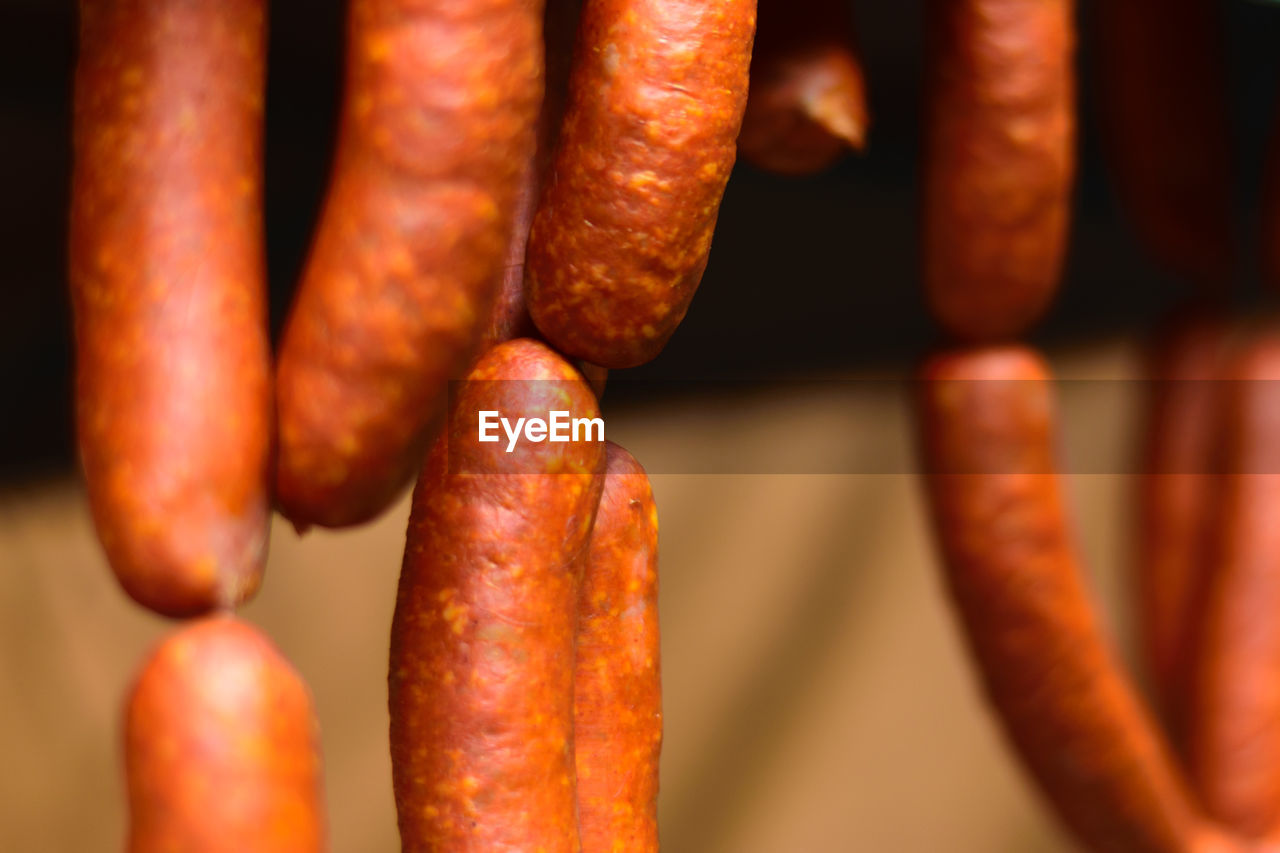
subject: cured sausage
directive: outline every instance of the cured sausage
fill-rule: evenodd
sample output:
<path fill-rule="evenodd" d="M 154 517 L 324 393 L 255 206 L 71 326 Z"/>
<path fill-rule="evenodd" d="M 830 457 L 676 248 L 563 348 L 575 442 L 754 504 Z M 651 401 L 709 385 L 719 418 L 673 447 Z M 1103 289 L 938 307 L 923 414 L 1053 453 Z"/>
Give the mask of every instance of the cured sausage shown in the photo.
<path fill-rule="evenodd" d="M 460 4 L 434 0 L 352 0 L 349 23 L 346 95 L 332 179 L 302 281 L 285 328 L 277 369 L 279 437 L 276 500 L 294 524 L 350 525 L 368 520 L 384 508 L 410 479 L 433 425 L 444 414 L 448 380 L 464 372 L 490 310 L 503 261 L 522 170 L 533 148 L 535 123 L 543 88 L 542 5 L 521 0 Z"/>
<path fill-rule="evenodd" d="M 1066 0 L 933 0 L 928 4 L 929 24 L 923 211 L 923 276 L 928 303 L 937 320 L 952 334 L 968 340 L 990 340 L 1020 334 L 1044 311 L 1057 286 L 1066 243 L 1073 172 L 1074 102 L 1072 2 Z"/>
<path fill-rule="evenodd" d="M 760 3 L 760 20 L 750 68 L 750 87 L 738 144 L 740 156 L 760 168 L 783 175 L 810 175 L 828 168 L 850 149 L 863 150 L 870 120 L 862 66 L 846 4 L 837 0 L 811 0 L 790 8 L 775 0 Z"/>
<path fill-rule="evenodd" d="M 658 851 L 657 811 L 658 775 L 662 725 L 657 584 L 658 552 L 657 512 L 649 480 L 640 464 L 623 447 L 608 444 L 605 483 L 591 535 L 579 600 L 575 676 L 575 738 L 579 824 L 584 852 L 624 851 Z"/>
<path fill-rule="evenodd" d="M 1180 317 L 1163 327 L 1148 355 L 1148 378 L 1139 473 L 1135 574 L 1141 648 L 1156 699 L 1176 745 L 1183 745 L 1198 626 L 1213 560 L 1211 551 L 1220 487 L 1223 384 L 1220 380 L 1226 368 L 1232 335 L 1226 321 L 1210 317 Z"/>
<path fill-rule="evenodd" d="M 243 602 L 259 587 L 268 534 L 271 401 L 262 223 L 262 117 L 264 82 L 265 21 L 262 0 L 81 0 L 80 51 L 75 80 L 69 272 L 75 323 L 78 439 L 92 513 L 109 562 L 124 589 L 138 602 L 166 616 L 188 616 Z"/>
<path fill-rule="evenodd" d="M 1231 229 L 1231 165 L 1226 70 L 1220 4 L 1213 0 L 1110 0 L 1095 5 L 1097 37 L 1095 44 L 1102 137 L 1120 201 L 1143 242 L 1161 264 L 1203 288 L 1227 283 L 1233 251 Z"/>
<path fill-rule="evenodd" d="M 478 412 L 495 411 L 507 418 L 546 417 L 549 410 L 567 411 L 575 418 L 597 418 L 595 397 L 575 369 L 543 344 L 521 339 L 499 345 L 482 357 L 457 393 L 447 433 L 435 444 L 415 491 L 392 630 L 389 694 L 393 775 L 403 849 L 577 851 L 573 733 L 573 660 L 581 560 L 600 496 L 605 449 L 602 436 L 563 443 L 520 443 L 508 454 L 508 441 L 478 442 Z"/>
<path fill-rule="evenodd" d="M 1011 346 L 952 351 L 934 358 L 921 371 L 920 410 L 926 489 L 948 585 L 987 695 L 1017 753 L 1061 817 L 1090 849 L 1107 852 L 1206 850 L 1221 841 L 1200 816 L 1166 746 L 1118 665 L 1097 621 L 1070 535 L 1054 462 L 1053 410 L 1047 369 L 1030 350 Z"/>
<path fill-rule="evenodd" d="M 725 0 L 716 4 L 687 0 L 588 0 L 583 11 L 565 119 L 550 179 L 535 212 L 526 258 L 528 306 L 539 331 L 561 352 L 609 368 L 632 367 L 656 357 L 685 314 L 705 268 L 721 198 L 733 164 L 747 91 L 747 77 L 755 24 L 755 0 Z"/>
<path fill-rule="evenodd" d="M 218 616 L 191 623 L 164 640 L 141 670 L 128 702 L 125 727 L 125 752 L 130 813 L 128 848 L 131 853 L 222 853 L 318 853 L 327 847 L 318 729 L 310 693 L 290 664 L 259 630 L 229 616 Z"/>
<path fill-rule="evenodd" d="M 1209 814 L 1245 836 L 1260 837 L 1280 830 L 1280 626 L 1275 618 L 1280 606 L 1280 525 L 1275 524 L 1280 508 L 1280 453 L 1274 442 L 1280 426 L 1280 337 L 1273 333 L 1251 344 L 1227 375 L 1224 473 L 1214 541 L 1214 568 L 1204 610 L 1190 726 L 1190 751 L 1193 779 Z"/>

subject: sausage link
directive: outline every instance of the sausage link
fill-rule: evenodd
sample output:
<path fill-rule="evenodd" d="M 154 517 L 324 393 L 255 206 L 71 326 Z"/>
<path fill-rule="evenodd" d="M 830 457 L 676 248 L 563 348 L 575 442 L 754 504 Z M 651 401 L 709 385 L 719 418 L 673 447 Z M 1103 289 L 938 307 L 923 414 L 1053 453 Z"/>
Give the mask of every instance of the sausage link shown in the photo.
<path fill-rule="evenodd" d="M 954 351 L 937 357 L 923 368 L 920 409 L 926 489 L 948 584 L 988 698 L 1022 760 L 1060 816 L 1089 849 L 1130 853 L 1201 850 L 1220 840 L 1201 820 L 1167 747 L 1116 662 L 1098 624 L 1070 536 L 1055 469 L 1052 403 L 1047 369 L 1031 351 L 1015 346 Z"/>
<path fill-rule="evenodd" d="M 713 4 L 692 0 L 587 0 L 583 11 L 566 116 L 550 180 L 535 213 L 526 257 L 529 313 L 547 340 L 562 352 L 608 368 L 636 366 L 656 356 L 684 316 L 706 266 L 719 205 L 732 166 L 747 93 L 747 78 L 755 20 L 755 0 L 724 0 Z"/>
<path fill-rule="evenodd" d="M 1243 835 L 1256 838 L 1280 830 L 1280 622 L 1280 526 L 1275 522 L 1280 509 L 1280 452 L 1274 442 L 1280 427 L 1280 336 L 1273 335 L 1252 343 L 1228 374 L 1233 380 L 1227 384 L 1224 473 L 1216 532 L 1214 571 L 1205 607 L 1190 725 L 1192 778 L 1210 814 Z"/>
<path fill-rule="evenodd" d="M 776 0 L 760 3 L 760 20 L 750 68 L 750 87 L 737 149 L 743 158 L 759 168 L 784 175 L 811 175 L 833 165 L 848 149 L 863 150 L 870 120 L 862 64 L 851 23 L 849 5 L 839 0 L 810 0 L 793 9 Z"/>
<path fill-rule="evenodd" d="M 606 479 L 590 540 L 579 603 L 575 674 L 575 738 L 579 821 L 583 850 L 589 853 L 658 851 L 657 813 L 658 773 L 662 734 L 658 600 L 658 517 L 649 480 L 640 464 L 624 449 L 611 443 L 607 446 Z"/>
<path fill-rule="evenodd" d="M 327 849 L 318 729 L 308 688 L 276 647 L 257 628 L 228 616 L 215 616 L 186 625 L 163 642 L 142 669 L 128 702 L 125 727 L 126 764 L 130 814 L 128 848 L 131 853 L 223 853 L 316 853 Z"/>
<path fill-rule="evenodd" d="M 261 159 L 265 24 L 262 0 L 81 0 L 80 51 L 75 78 L 69 272 L 75 320 L 78 440 L 92 511 L 107 557 L 124 589 L 138 602 L 166 616 L 189 616 L 242 602 L 258 589 L 268 534 L 268 479 L 271 409 L 262 226 Z"/>
<path fill-rule="evenodd" d="M 549 410 L 569 411 L 573 417 L 598 417 L 593 393 L 570 365 L 541 343 L 522 339 L 499 345 L 480 359 L 457 395 L 447 434 L 434 447 L 415 491 L 392 630 L 389 684 L 393 775 L 403 849 L 578 851 L 573 740 L 573 660 L 581 561 L 603 484 L 604 445 L 602 441 L 524 444 L 507 454 L 507 442 L 477 443 L 477 412 L 490 409 L 506 417 L 546 417 Z"/>
<path fill-rule="evenodd" d="M 1137 485 L 1138 510 L 1135 573 L 1141 648 L 1154 693 L 1175 745 L 1185 744 L 1187 706 L 1199 623 L 1213 558 L 1210 550 L 1220 489 L 1222 382 L 1232 335 L 1226 323 L 1218 318 L 1178 317 L 1161 329 L 1147 357 L 1147 395 L 1142 432 L 1142 466 Z"/>
<path fill-rule="evenodd" d="M 1138 234 L 1156 260 L 1174 272 L 1202 286 L 1224 284 L 1229 276 L 1232 251 L 1230 203 L 1231 170 L 1226 71 L 1219 3 L 1214 0 L 1109 0 L 1094 5 L 1097 35 L 1095 52 L 1099 81 L 1097 91 L 1104 145 L 1121 203 Z"/>
<path fill-rule="evenodd" d="M 370 519 L 386 506 L 410 478 L 431 429 L 444 412 L 447 381 L 465 368 L 488 316 L 503 260 L 523 164 L 532 148 L 543 77 L 541 6 L 536 0 L 496 0 L 461 4 L 437 0 L 352 0 L 349 23 L 346 98 L 331 184 L 301 285 L 285 329 L 277 371 L 279 434 L 277 498 L 283 512 L 297 524 L 350 525 Z"/>
<path fill-rule="evenodd" d="M 1057 287 L 1067 236 L 1069 203 L 1073 177 L 1074 101 L 1072 3 L 1068 0 L 932 0 L 929 4 L 929 59 L 924 150 L 923 243 L 924 282 L 929 306 L 946 331 L 965 339 L 986 340 L 1020 334 L 1043 312 Z"/>

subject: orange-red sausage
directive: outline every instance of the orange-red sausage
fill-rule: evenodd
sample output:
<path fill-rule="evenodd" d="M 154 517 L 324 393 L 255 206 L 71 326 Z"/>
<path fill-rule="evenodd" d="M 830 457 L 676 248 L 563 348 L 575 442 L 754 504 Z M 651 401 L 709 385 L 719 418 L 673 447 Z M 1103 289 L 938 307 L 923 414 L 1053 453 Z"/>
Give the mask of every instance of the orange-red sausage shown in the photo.
<path fill-rule="evenodd" d="M 1213 573 L 1204 610 L 1190 722 L 1190 751 L 1193 780 L 1210 814 L 1245 836 L 1260 837 L 1280 830 L 1280 620 L 1280 523 L 1280 451 L 1275 440 L 1280 431 L 1280 336 L 1273 334 L 1252 343 L 1227 374 L 1223 443 L 1225 447 L 1219 514 L 1214 529 Z"/>
<path fill-rule="evenodd" d="M 166 616 L 187 616 L 242 602 L 258 588 L 268 533 L 268 480 L 271 410 L 262 235 L 261 157 L 265 24 L 262 0 L 81 0 L 80 53 L 75 77 L 70 272 L 77 355 L 77 418 L 79 443 L 92 511 L 107 557 L 124 589 L 138 602 Z"/>
<path fill-rule="evenodd" d="M 923 275 L 928 303 L 937 320 L 953 335 L 970 340 L 988 340 L 1021 334 L 1042 314 L 1057 288 L 1067 237 L 1069 204 L 1073 179 L 1074 118 L 1073 29 L 1071 0 L 930 0 L 924 148 Z"/>
<path fill-rule="evenodd" d="M 733 162 L 747 91 L 747 78 L 755 20 L 755 0 L 724 0 L 715 4 L 688 0 L 587 0 L 583 11 L 567 109 L 551 177 L 535 213 L 527 253 L 527 299 L 532 318 L 549 343 L 566 354 L 609 368 L 636 366 L 656 357 L 686 312 L 706 265 L 719 205 Z"/>
<path fill-rule="evenodd" d="M 608 444 L 605 483 L 591 535 L 579 600 L 575 676 L 575 737 L 579 825 L 584 853 L 658 851 L 657 804 L 662 727 L 658 606 L 658 521 L 651 485 L 642 467 L 628 452 L 613 443 Z"/>
<path fill-rule="evenodd" d="M 495 443 L 478 443 L 478 411 L 499 411 L 503 417 L 546 417 L 549 410 L 566 411 L 579 418 L 597 418 L 596 400 L 578 372 L 541 343 L 523 339 L 499 345 L 480 359 L 457 394 L 449 429 L 432 450 L 414 496 L 393 625 L 389 682 L 393 776 L 403 850 L 578 850 L 573 741 L 574 640 L 581 561 L 602 488 L 604 441 L 520 443 L 508 454 L 506 437 Z"/>
<path fill-rule="evenodd" d="M 1115 852 L 1204 850 L 1221 841 L 1198 814 L 1169 751 L 1118 665 L 1097 621 L 1068 528 L 1054 460 L 1054 417 L 1048 371 L 1035 354 L 1017 346 L 952 351 L 934 358 L 922 369 L 920 393 L 923 460 L 928 499 L 949 588 L 987 695 L 1020 757 L 1061 817 L 1089 849 Z"/>
<path fill-rule="evenodd" d="M 447 380 L 464 370 L 489 311 L 503 262 L 523 164 L 534 145 L 534 128 L 542 90 L 541 3 L 512 0 L 460 4 L 435 0 L 352 0 L 349 23 L 346 98 L 331 184 L 299 290 L 285 329 L 277 370 L 279 437 L 276 495 L 283 512 L 297 524 L 349 525 L 370 519 L 388 504 L 411 477 L 433 421 L 444 413 Z"/>
<path fill-rule="evenodd" d="M 1225 284 L 1231 265 L 1231 167 L 1226 70 L 1220 4 L 1215 0 L 1109 0 L 1093 5 L 1097 34 L 1094 49 L 1098 70 L 1097 96 L 1101 115 L 1102 138 L 1120 200 L 1137 233 L 1158 262 L 1201 287 Z"/>
<path fill-rule="evenodd" d="M 1222 375 L 1227 365 L 1232 332 L 1224 320 L 1211 316 L 1177 318 L 1161 330 L 1148 355 L 1146 396 L 1138 487 L 1135 576 L 1141 649 L 1156 698 L 1176 745 L 1183 742 L 1197 629 L 1213 558 L 1210 551 L 1219 497 L 1223 391 Z"/>
<path fill-rule="evenodd" d="M 760 20 L 751 63 L 749 94 L 737 146 L 742 157 L 759 168 L 785 175 L 810 175 L 828 168 L 850 149 L 863 150 L 870 118 L 863 71 L 850 19 L 849 5 L 838 0 L 813 0 L 790 7 L 777 0 L 760 2 Z"/>
<path fill-rule="evenodd" d="M 129 697 L 125 726 L 125 753 L 130 813 L 128 845 L 129 853 L 223 853 L 319 853 L 327 848 L 318 728 L 309 691 L 296 672 L 269 639 L 251 625 L 224 615 L 190 623 L 167 638 L 144 665 Z"/>

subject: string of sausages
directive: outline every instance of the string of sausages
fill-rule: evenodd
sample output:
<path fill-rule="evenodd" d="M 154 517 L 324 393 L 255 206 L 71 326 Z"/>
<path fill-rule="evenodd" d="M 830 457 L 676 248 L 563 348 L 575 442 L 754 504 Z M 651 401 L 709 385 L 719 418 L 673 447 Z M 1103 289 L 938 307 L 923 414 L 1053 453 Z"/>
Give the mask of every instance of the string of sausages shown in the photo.
<path fill-rule="evenodd" d="M 593 422 L 608 368 L 638 365 L 656 356 L 683 316 L 703 273 L 745 106 L 755 19 L 755 0 L 590 0 L 580 11 L 568 1 L 351 0 L 344 100 L 329 187 L 273 368 L 267 339 L 261 181 L 266 12 L 262 0 L 82 0 L 75 98 L 71 273 L 76 323 L 79 438 L 91 508 L 108 560 L 126 592 L 156 613 L 190 620 L 162 642 L 142 668 L 125 709 L 130 851 L 318 851 L 328 847 L 316 718 L 308 688 L 267 637 L 232 612 L 260 587 L 272 505 L 298 528 L 355 526 L 383 512 L 418 470 L 391 633 L 389 700 L 393 779 L 403 849 L 657 850 L 657 779 L 662 730 L 657 609 L 657 512 L 646 472 L 625 450 L 603 439 L 506 447 L 477 441 L 476 413 L 493 409 L 512 419 L 560 411 Z"/>
<path fill-rule="evenodd" d="M 923 243 L 925 284 L 936 319 L 963 344 L 936 354 L 920 369 L 918 410 L 923 476 L 947 583 L 988 700 L 1030 775 L 1080 843 L 1099 851 L 1202 851 L 1271 849 L 1280 839 L 1280 637 L 1271 618 L 1279 601 L 1280 537 L 1269 517 L 1280 501 L 1271 446 L 1280 400 L 1268 381 L 1280 377 L 1280 347 L 1275 336 L 1232 328 L 1220 316 L 1230 269 L 1229 167 L 1224 70 L 1213 2 L 1120 0 L 1098 5 L 1094 20 L 1105 143 L 1122 204 L 1154 258 L 1197 289 L 1197 297 L 1161 330 L 1150 352 L 1138 506 L 1136 577 L 1143 654 L 1163 727 L 1120 667 L 1094 609 L 1060 489 L 1050 371 L 1037 352 L 1005 340 L 1025 330 L 1049 300 L 1060 272 L 1072 173 L 1074 13 L 1069 0 L 933 0 L 930 5 Z"/>
<path fill-rule="evenodd" d="M 658 762 L 662 736 L 657 605 L 657 515 L 648 476 L 626 450 L 606 442 L 527 443 L 512 451 L 476 440 L 475 412 L 597 419 L 606 373 L 655 358 L 687 312 L 706 265 L 719 206 L 737 151 L 758 167 L 785 175 L 814 174 L 865 143 L 871 118 L 849 9 L 836 0 L 764 1 L 755 53 L 756 0 L 585 0 L 580 12 L 569 0 L 350 0 L 344 103 L 329 188 L 273 366 L 267 337 L 261 166 L 266 30 L 264 0 L 80 0 L 70 264 L 77 352 L 77 434 L 96 529 L 121 587 L 142 606 L 185 622 L 144 663 L 125 708 L 130 850 L 314 851 L 328 849 L 317 723 L 308 688 L 264 633 L 233 614 L 261 585 L 272 507 L 300 529 L 358 525 L 385 511 L 417 473 L 391 635 L 388 687 L 393 780 L 403 850 L 656 851 Z M 1230 851 L 1280 844 L 1280 572 L 1280 484 L 1267 438 L 1280 428 L 1280 398 L 1267 388 L 1280 372 L 1280 337 L 1245 333 L 1202 305 L 1221 303 L 1231 256 L 1223 73 L 1211 0 L 1112 0 L 1096 10 L 1101 103 L 1115 184 L 1138 233 L 1158 260 L 1199 289 L 1199 302 L 1168 324 L 1151 353 L 1136 561 L 1143 648 L 1160 722 L 1120 666 L 1094 610 L 1060 490 L 1050 372 L 1039 354 L 1016 342 L 1053 300 L 1066 247 L 1075 150 L 1074 15 L 1072 0 L 929 0 L 920 269 L 929 307 L 953 344 L 925 362 L 917 381 L 922 471 L 946 579 L 985 692 L 1019 757 L 1065 824 L 1087 848 L 1103 851 Z M 1274 192 L 1267 228 L 1280 235 L 1280 191 Z"/>

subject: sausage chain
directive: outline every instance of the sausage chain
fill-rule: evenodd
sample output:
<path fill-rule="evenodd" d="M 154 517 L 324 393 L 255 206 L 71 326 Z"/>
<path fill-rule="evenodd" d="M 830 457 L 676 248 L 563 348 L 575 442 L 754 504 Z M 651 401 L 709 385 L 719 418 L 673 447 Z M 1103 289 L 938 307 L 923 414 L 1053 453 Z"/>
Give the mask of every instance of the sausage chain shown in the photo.
<path fill-rule="evenodd" d="M 1021 0 L 936 0 L 932 4 L 924 206 L 925 285 L 935 317 L 952 335 L 978 343 L 936 355 L 921 371 L 918 409 L 924 481 L 946 579 L 986 693 L 1018 755 L 1063 821 L 1086 847 L 1099 851 L 1270 850 L 1280 836 L 1280 644 L 1273 617 L 1280 604 L 1280 547 L 1271 518 L 1280 507 L 1280 466 L 1268 443 L 1280 421 L 1280 344 L 1268 335 L 1241 345 L 1238 333 L 1204 306 L 1166 324 L 1151 352 L 1138 497 L 1137 583 L 1143 652 L 1174 749 L 1116 662 L 1088 595 L 1057 484 L 1049 371 L 1030 349 L 994 342 L 1026 330 L 1057 284 L 1070 179 L 1071 13 L 1069 3 Z M 1107 142 L 1122 200 L 1155 257 L 1214 300 L 1230 269 L 1226 126 L 1212 4 L 1195 0 L 1163 4 L 1118 0 L 1097 11 Z"/>

